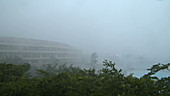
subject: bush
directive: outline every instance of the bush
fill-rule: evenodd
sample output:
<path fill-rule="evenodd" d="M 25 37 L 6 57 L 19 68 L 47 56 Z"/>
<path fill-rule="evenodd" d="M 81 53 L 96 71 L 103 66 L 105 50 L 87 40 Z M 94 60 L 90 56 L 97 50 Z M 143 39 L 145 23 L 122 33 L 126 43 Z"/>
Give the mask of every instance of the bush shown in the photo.
<path fill-rule="evenodd" d="M 18 65 L 6 64 L 4 63 L 0 64 L 0 81 L 0 90 L 1 96 L 170 96 L 170 77 L 165 77 L 160 79 L 156 77 L 152 77 L 154 74 L 161 70 L 167 69 L 170 65 L 170 64 L 160 64 L 154 65 L 149 69 L 147 69 L 151 71 L 147 74 L 146 74 L 140 78 L 136 78 L 131 74 L 127 76 L 125 76 L 120 72 L 122 71 L 115 68 L 115 64 L 110 61 L 105 60 L 103 63 L 104 67 L 104 68 L 97 72 L 93 69 L 83 69 L 83 70 L 77 67 L 69 66 L 64 65 L 56 67 L 53 65 L 45 65 L 47 66 L 43 68 L 45 69 L 38 70 L 39 74 L 37 77 L 31 78 L 30 78 L 26 75 L 25 74 L 29 68 L 29 65 Z"/>

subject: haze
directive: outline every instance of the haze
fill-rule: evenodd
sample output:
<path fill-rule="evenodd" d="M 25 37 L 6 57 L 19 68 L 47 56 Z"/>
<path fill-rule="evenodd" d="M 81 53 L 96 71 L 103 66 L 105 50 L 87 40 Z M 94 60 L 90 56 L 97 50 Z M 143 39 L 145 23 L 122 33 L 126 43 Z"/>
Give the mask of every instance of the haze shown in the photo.
<path fill-rule="evenodd" d="M 102 60 L 107 59 L 113 59 L 112 56 L 116 55 L 131 54 L 146 57 L 154 62 L 158 63 L 165 62 L 170 62 L 170 22 L 170 1 L 168 0 L 108 0 L 0 0 L 0 36 L 18 37 L 27 38 L 47 40 L 60 42 L 64 42 L 70 45 L 80 49 L 85 53 L 90 54 L 96 52 Z"/>

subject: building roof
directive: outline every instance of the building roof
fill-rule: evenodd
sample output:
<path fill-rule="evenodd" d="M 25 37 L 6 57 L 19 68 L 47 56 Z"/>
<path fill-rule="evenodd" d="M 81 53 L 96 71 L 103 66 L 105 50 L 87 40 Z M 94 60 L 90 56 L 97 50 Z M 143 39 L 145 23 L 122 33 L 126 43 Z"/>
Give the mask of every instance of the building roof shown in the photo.
<path fill-rule="evenodd" d="M 0 37 L 0 43 L 4 43 L 15 44 L 24 44 L 28 45 L 43 46 L 57 46 L 68 47 L 72 47 L 67 44 L 63 43 L 62 43 L 51 41 L 42 40 L 32 39 L 21 38 L 11 37 Z"/>

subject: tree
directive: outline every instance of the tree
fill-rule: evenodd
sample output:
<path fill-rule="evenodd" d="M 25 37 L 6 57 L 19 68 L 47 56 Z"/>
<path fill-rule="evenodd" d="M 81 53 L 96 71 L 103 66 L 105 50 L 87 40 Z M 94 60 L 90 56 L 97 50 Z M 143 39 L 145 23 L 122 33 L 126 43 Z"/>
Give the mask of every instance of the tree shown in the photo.
<path fill-rule="evenodd" d="M 152 74 L 153 75 L 161 70 L 167 69 L 170 65 L 170 63 L 166 64 L 160 64 L 154 65 L 149 69 L 149 73 L 140 78 L 134 77 L 133 74 L 127 75 L 129 76 L 125 76 L 120 72 L 123 70 L 117 70 L 115 66 L 115 64 L 110 61 L 105 60 L 103 63 L 103 68 L 98 72 L 94 72 L 97 70 L 93 69 L 82 69 L 72 66 L 67 66 L 63 65 L 61 66 L 53 65 L 55 66 L 49 65 L 44 66 L 45 68 L 40 70 L 40 74 L 41 73 L 47 76 L 39 76 L 32 78 L 25 76 L 25 72 L 29 69 L 29 65 L 17 65 L 1 63 L 0 66 L 0 92 L 2 96 L 170 96 L 170 77 L 165 77 L 160 79 L 156 77 L 152 77 Z"/>
<path fill-rule="evenodd" d="M 20 65 L 25 63 L 23 59 L 22 58 L 17 56 L 12 57 L 8 56 L 10 57 L 6 57 L 0 58 L 0 62 L 2 63 L 6 62 L 7 63 L 16 64 Z"/>
<path fill-rule="evenodd" d="M 94 68 L 95 66 L 96 65 L 98 61 L 97 60 L 98 56 L 97 53 L 92 53 L 90 59 L 90 63 Z"/>
<path fill-rule="evenodd" d="M 25 73 L 30 69 L 30 65 L 29 64 L 17 65 L 12 64 L 0 63 L 0 82 L 7 82 L 14 81 L 18 80 L 25 75 L 27 75 Z"/>

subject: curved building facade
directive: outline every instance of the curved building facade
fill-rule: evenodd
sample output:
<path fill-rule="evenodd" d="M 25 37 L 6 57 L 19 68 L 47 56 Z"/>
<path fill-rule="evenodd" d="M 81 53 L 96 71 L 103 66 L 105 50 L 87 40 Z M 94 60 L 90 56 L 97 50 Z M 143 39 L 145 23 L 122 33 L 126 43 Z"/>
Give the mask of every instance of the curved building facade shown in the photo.
<path fill-rule="evenodd" d="M 0 37 L 0 61 L 3 62 L 9 62 L 4 60 L 7 58 L 11 59 L 17 57 L 22 59 L 24 61 L 22 62 L 33 64 L 50 64 L 54 63 L 63 62 L 67 63 L 72 64 L 78 63 L 80 59 L 80 50 L 78 50 L 66 44 L 62 43 L 55 42 L 42 40 L 28 39 L 22 38 L 4 37 Z"/>

